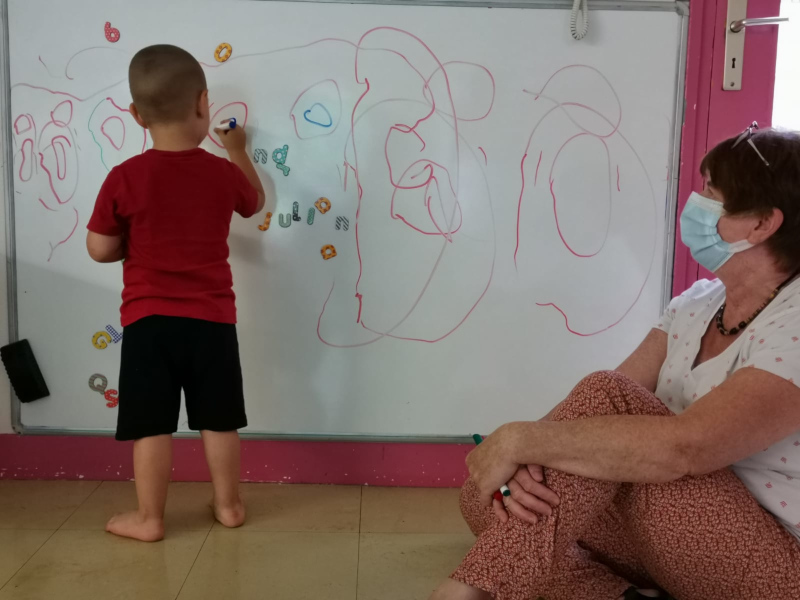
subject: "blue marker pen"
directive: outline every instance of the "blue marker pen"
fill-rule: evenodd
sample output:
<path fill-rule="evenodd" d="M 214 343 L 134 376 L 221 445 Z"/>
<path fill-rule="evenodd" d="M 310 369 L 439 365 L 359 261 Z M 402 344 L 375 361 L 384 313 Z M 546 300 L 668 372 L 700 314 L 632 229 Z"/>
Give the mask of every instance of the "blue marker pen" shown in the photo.
<path fill-rule="evenodd" d="M 235 129 L 237 125 L 236 118 L 230 118 L 219 125 L 214 129 L 222 130 L 226 130 Z"/>

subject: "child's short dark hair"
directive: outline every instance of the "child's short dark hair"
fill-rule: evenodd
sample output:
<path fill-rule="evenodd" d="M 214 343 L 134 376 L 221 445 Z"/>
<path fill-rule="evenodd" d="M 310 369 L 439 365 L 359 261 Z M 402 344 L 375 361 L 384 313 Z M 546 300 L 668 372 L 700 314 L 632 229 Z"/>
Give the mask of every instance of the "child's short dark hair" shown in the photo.
<path fill-rule="evenodd" d="M 781 267 L 789 273 L 800 269 L 800 132 L 770 129 L 754 131 L 750 138 L 769 166 L 760 158 L 758 154 L 746 141 L 736 144 L 738 136 L 721 142 L 706 155 L 701 164 L 701 174 L 709 178 L 711 185 L 722 193 L 725 210 L 731 214 L 746 214 L 763 215 L 778 207 L 784 215 L 784 223 L 766 242 Z"/>
<path fill-rule="evenodd" d="M 133 101 L 137 109 L 147 123 L 159 123 L 180 121 L 186 119 L 194 107 L 201 92 L 207 89 L 205 75 L 199 63 L 190 53 L 174 45 L 160 44 L 146 47 L 137 52 L 131 61 L 129 69 L 129 84 Z"/>

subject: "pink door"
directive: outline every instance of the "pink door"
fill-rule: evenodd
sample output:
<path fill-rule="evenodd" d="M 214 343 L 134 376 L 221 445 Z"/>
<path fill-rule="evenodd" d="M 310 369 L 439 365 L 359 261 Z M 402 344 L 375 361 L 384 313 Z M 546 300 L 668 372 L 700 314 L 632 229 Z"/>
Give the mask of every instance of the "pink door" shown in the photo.
<path fill-rule="evenodd" d="M 686 112 L 681 149 L 681 168 L 679 184 L 679 211 L 683 206 L 691 191 L 702 189 L 702 179 L 698 170 L 701 159 L 716 143 L 739 133 L 754 120 L 762 127 L 770 126 L 772 121 L 779 25 L 767 25 L 746 27 L 743 33 L 745 37 L 744 54 L 741 64 L 742 81 L 740 91 L 724 91 L 725 46 L 728 28 L 728 0 L 695 0 L 690 3 L 691 8 L 686 81 Z M 688 250 L 678 239 L 675 252 L 673 292 L 676 296 L 700 278 L 714 278 L 693 260 Z M 781 10 L 781 0 L 748 0 L 747 19 L 779 16 Z M 784 0 L 785 5 L 798 0 Z"/>

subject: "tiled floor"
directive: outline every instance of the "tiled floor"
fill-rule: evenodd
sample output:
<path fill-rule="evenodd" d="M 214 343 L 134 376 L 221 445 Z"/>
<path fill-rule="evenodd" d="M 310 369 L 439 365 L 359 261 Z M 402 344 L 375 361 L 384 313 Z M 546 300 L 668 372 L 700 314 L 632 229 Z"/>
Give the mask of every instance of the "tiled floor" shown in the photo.
<path fill-rule="evenodd" d="M 248 522 L 239 530 L 228 530 L 215 524 L 207 506 L 211 491 L 209 483 L 178 483 L 171 486 L 166 519 L 167 539 L 154 545 L 116 538 L 104 532 L 105 521 L 114 513 L 136 507 L 133 483 L 0 481 L 0 600 L 92 600 L 97 599 L 164 600 L 262 600 L 424 600 L 460 561 L 474 540 L 458 512 L 458 491 L 390 488 L 243 484 L 243 494 L 248 507 Z"/>

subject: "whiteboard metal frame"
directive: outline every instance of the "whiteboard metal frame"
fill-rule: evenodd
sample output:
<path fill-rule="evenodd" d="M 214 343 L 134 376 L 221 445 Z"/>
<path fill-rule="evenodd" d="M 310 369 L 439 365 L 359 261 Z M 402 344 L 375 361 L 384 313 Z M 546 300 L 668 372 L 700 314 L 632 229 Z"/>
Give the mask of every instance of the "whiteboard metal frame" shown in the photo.
<path fill-rule="evenodd" d="M 572 9 L 574 0 L 255 0 L 259 1 L 285 1 L 319 3 L 365 4 L 402 6 L 437 6 L 536 9 Z M 643 11 L 669 12 L 676 11 L 681 15 L 688 14 L 688 0 L 592 0 L 588 7 L 590 11 L 600 10 Z"/>
<path fill-rule="evenodd" d="M 670 151 L 671 174 L 667 189 L 667 201 L 664 215 L 666 242 L 662 283 L 662 311 L 671 299 L 674 258 L 675 232 L 681 139 L 685 111 L 684 90 L 688 42 L 689 0 L 654 1 L 637 0 L 592 0 L 589 10 L 606 10 L 676 12 L 680 17 L 678 61 L 675 67 L 676 90 Z M 3 163 L 6 229 L 6 266 L 9 340 L 14 342 L 19 340 L 16 261 L 15 196 L 13 181 L 13 147 L 11 129 L 11 98 L 8 0 L 0 0 L 0 113 L 1 128 L 0 141 Z M 256 0 L 327 3 L 391 5 L 545 9 L 571 9 L 573 0 Z M 306 434 L 259 433 L 240 432 L 241 437 L 248 440 L 299 441 L 350 441 L 396 443 L 472 443 L 471 437 L 436 435 Z M 11 420 L 14 431 L 21 434 L 41 435 L 114 436 L 113 432 L 105 430 L 87 430 L 24 426 L 21 421 L 21 404 L 12 387 L 11 392 Z M 198 433 L 177 432 L 175 438 L 200 438 Z"/>
<path fill-rule="evenodd" d="M 8 5 L 7 0 L 0 0 L 0 70 L 0 121 L 2 125 L 0 132 L 0 142 L 2 146 L 3 182 L 3 192 L 5 199 L 6 266 L 8 332 L 10 344 L 19 340 L 17 311 L 15 208 L 13 174 L 13 147 L 11 129 L 11 100 Z M 11 421 L 13 429 L 19 433 L 24 433 L 24 428 L 21 421 L 20 401 L 9 382 L 11 401 Z"/>

